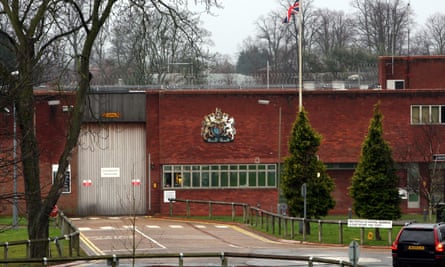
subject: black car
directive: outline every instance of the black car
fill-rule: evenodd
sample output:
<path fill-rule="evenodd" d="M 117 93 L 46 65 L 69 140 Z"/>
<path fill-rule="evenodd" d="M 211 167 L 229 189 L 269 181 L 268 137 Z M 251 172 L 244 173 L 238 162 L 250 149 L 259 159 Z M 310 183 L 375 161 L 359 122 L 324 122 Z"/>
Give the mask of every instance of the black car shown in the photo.
<path fill-rule="evenodd" d="M 396 239 L 392 245 L 392 250 L 393 266 L 395 267 L 422 266 L 445 266 L 445 223 L 438 223 L 432 224 L 422 223 L 412 223 L 403 227 L 398 234 Z"/>

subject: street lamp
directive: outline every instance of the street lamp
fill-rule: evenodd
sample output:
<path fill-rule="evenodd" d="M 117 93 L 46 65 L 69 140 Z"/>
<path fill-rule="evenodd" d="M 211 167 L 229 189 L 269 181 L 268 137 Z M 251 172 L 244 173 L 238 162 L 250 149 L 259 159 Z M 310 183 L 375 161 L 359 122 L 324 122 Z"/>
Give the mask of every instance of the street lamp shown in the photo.
<path fill-rule="evenodd" d="M 277 157 L 277 185 L 279 194 L 278 195 L 278 204 L 280 203 L 280 199 L 281 193 L 280 187 L 279 187 L 281 179 L 281 136 L 282 112 L 282 108 L 283 107 L 279 106 L 278 111 L 278 138 Z M 258 104 L 264 105 L 268 105 L 270 104 L 270 100 L 264 99 L 258 99 Z"/>

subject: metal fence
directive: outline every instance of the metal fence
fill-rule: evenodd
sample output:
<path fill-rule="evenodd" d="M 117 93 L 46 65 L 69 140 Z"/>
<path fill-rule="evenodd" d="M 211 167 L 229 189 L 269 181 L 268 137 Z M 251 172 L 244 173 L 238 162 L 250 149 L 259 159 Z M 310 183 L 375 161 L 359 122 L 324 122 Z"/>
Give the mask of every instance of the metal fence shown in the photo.
<path fill-rule="evenodd" d="M 288 263 L 291 262 L 306 262 L 309 267 L 313 266 L 316 263 L 320 263 L 329 264 L 342 267 L 347 266 L 364 267 L 364 265 L 354 264 L 347 261 L 308 256 L 288 255 L 281 255 L 257 253 L 228 252 L 210 253 L 158 253 L 146 254 L 124 255 L 107 255 L 80 257 L 51 258 L 35 259 L 14 259 L 4 260 L 0 259 L 0 264 L 24 264 L 37 263 L 42 265 L 40 266 L 48 266 L 56 264 L 69 263 L 76 263 L 83 264 L 87 261 L 93 261 L 96 266 L 100 260 L 105 261 L 107 266 L 119 266 L 120 261 L 126 260 L 130 260 L 136 263 L 145 259 L 144 263 L 147 264 L 147 260 L 152 259 L 177 259 L 177 264 L 163 264 L 161 265 L 167 267 L 170 266 L 187 266 L 186 259 L 202 259 L 210 261 L 212 259 L 217 261 L 220 267 L 234 266 L 238 265 L 231 263 L 229 266 L 230 259 L 240 258 L 253 259 L 276 260 L 280 260 Z M 241 264 L 240 266 L 245 266 L 245 264 Z"/>
<path fill-rule="evenodd" d="M 296 217 L 292 217 L 272 212 L 243 203 L 212 201 L 194 200 L 174 199 L 170 199 L 170 216 L 182 216 L 184 215 L 188 217 L 192 216 L 192 207 L 196 209 L 194 215 L 201 214 L 203 206 L 208 206 L 208 216 L 210 220 L 214 215 L 216 207 L 231 206 L 231 217 L 233 222 L 237 215 L 242 218 L 243 223 L 264 229 L 274 235 L 289 237 L 291 239 L 295 239 L 297 231 L 301 232 L 302 241 L 306 241 L 308 236 L 306 232 L 306 227 L 299 227 L 303 224 L 307 223 L 316 225 L 317 233 L 317 240 L 320 244 L 324 241 L 323 226 L 328 224 L 337 226 L 338 239 L 338 244 L 344 244 L 345 229 L 347 228 L 348 223 L 347 219 L 343 220 L 329 220 L 307 219 Z M 179 203 L 185 203 L 185 207 L 186 213 L 174 213 L 174 206 Z M 360 245 L 364 245 L 365 241 L 365 228 L 359 228 L 360 234 L 359 241 Z M 393 242 L 392 238 L 394 233 L 392 228 L 387 229 L 388 238 L 389 247 Z M 393 221 L 392 226 L 402 226 L 408 223 L 403 221 Z M 238 215 L 236 212 L 238 208 Z"/>
<path fill-rule="evenodd" d="M 72 223 L 69 218 L 64 215 L 63 212 L 59 211 L 59 215 L 55 218 L 55 222 L 58 227 L 60 227 L 62 235 L 57 237 L 51 237 L 47 239 L 31 240 L 14 241 L 6 242 L 0 242 L 0 248 L 3 248 L 3 258 L 0 262 L 4 263 L 16 260 L 14 259 L 9 259 L 9 251 L 11 247 L 21 247 L 26 254 L 26 258 L 30 258 L 30 248 L 33 243 L 45 242 L 49 243 L 48 250 L 49 248 L 48 255 L 53 255 L 56 257 L 68 256 L 72 258 L 73 254 L 80 256 L 80 234 L 78 230 Z M 62 243 L 67 244 L 68 248 L 67 255 L 63 255 Z"/>

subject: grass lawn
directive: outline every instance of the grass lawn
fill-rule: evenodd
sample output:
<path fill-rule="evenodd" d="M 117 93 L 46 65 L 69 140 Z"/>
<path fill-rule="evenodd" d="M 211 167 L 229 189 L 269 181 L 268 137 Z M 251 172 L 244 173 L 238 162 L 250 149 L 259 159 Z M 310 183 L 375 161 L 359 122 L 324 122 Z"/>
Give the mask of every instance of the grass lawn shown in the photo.
<path fill-rule="evenodd" d="M 360 241 L 361 235 L 363 235 L 363 245 L 372 246 L 389 246 L 395 239 L 401 227 L 402 226 L 393 226 L 393 229 L 379 229 L 381 240 L 376 240 L 375 228 L 366 228 L 362 230 L 359 228 L 350 228 L 343 224 L 342 229 L 342 245 L 348 245 L 352 240 Z M 249 227 L 252 229 L 277 238 L 290 240 L 303 241 L 303 235 L 299 233 L 299 222 L 295 220 L 293 229 L 294 233 L 293 239 L 291 235 L 292 225 L 290 221 L 287 222 L 287 226 L 282 220 L 280 235 L 278 232 L 278 220 L 275 221 L 275 230 L 273 234 L 272 230 L 271 219 L 266 224 L 266 220 L 264 217 L 262 226 L 259 221 L 255 225 L 255 218 L 252 218 L 253 222 Z M 340 227 L 338 223 L 334 224 L 326 223 L 321 224 L 322 234 L 321 243 L 319 237 L 319 224 L 314 222 L 310 224 L 311 235 L 307 235 L 304 241 L 317 243 L 334 244 L 340 244 Z M 233 222 L 231 216 L 212 216 L 211 221 L 216 221 L 242 223 L 242 217 L 237 216 Z M 400 221 L 409 221 L 424 222 L 424 217 L 421 215 L 416 215 L 406 214 L 408 215 L 403 215 Z M 327 216 L 321 220 L 338 221 L 345 221 L 349 218 L 345 215 L 343 216 Z M 208 216 L 193 216 L 188 219 L 196 219 L 209 220 Z M 178 216 L 184 218 L 186 217 L 180 216 Z"/>
<path fill-rule="evenodd" d="M 12 228 L 12 217 L 0 217 L 0 244 L 6 242 L 28 240 L 27 223 L 25 218 L 20 218 L 19 220 L 18 227 L 15 229 Z M 26 258 L 26 244 L 23 245 L 10 245 L 8 248 L 8 258 Z M 53 238 L 53 237 L 57 237 L 62 235 L 60 229 L 56 227 L 54 219 L 50 219 L 50 223 L 49 236 Z M 68 255 L 68 242 L 64 240 L 60 240 L 62 251 L 62 255 Z M 58 256 L 57 248 L 54 242 L 51 242 L 50 248 L 53 256 Z M 5 246 L 0 246 L 0 257 L 4 259 L 5 251 Z"/>

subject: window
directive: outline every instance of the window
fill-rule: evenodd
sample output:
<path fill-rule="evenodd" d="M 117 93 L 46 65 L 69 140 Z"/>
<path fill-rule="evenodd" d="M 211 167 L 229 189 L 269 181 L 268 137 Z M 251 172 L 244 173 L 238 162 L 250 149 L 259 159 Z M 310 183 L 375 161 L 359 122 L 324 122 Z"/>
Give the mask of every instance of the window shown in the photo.
<path fill-rule="evenodd" d="M 277 168 L 275 164 L 238 164 L 234 165 L 163 165 L 163 174 L 164 188 L 172 187 L 179 188 L 227 188 L 252 187 L 257 188 L 272 187 L 276 187 L 277 173 Z"/>
<path fill-rule="evenodd" d="M 65 172 L 65 182 L 63 187 L 62 192 L 66 194 L 71 193 L 71 176 L 70 165 L 68 165 L 67 169 Z M 52 182 L 54 185 L 54 181 L 56 177 L 58 169 L 58 164 L 53 164 L 52 167 Z"/>
<path fill-rule="evenodd" d="M 412 105 L 411 108 L 411 124 L 417 125 L 422 124 L 445 124 L 445 105 Z"/>

